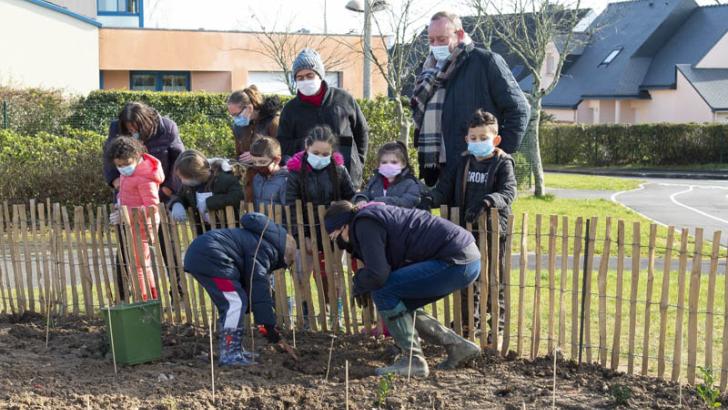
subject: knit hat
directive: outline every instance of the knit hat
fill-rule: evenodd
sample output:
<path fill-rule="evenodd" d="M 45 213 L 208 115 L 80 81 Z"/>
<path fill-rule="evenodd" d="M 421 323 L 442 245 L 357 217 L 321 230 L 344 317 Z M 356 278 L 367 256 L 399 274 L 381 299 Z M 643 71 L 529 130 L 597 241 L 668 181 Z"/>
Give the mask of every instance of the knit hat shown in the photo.
<path fill-rule="evenodd" d="M 300 70 L 309 69 L 313 71 L 323 80 L 325 77 L 325 70 L 323 62 L 319 53 L 315 50 L 311 48 L 305 48 L 298 55 L 293 63 L 292 69 L 294 77 Z"/>

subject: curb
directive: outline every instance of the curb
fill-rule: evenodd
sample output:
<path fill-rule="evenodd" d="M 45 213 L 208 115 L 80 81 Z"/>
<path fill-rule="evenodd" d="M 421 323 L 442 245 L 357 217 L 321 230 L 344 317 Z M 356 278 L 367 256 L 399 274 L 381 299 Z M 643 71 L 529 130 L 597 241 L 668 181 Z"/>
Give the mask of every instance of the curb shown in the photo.
<path fill-rule="evenodd" d="M 721 180 L 728 180 L 728 171 L 702 172 L 680 171 L 661 171 L 643 170 L 625 171 L 604 169 L 606 170 L 586 169 L 552 169 L 544 168 L 544 172 L 604 176 L 654 178 L 677 179 Z"/>

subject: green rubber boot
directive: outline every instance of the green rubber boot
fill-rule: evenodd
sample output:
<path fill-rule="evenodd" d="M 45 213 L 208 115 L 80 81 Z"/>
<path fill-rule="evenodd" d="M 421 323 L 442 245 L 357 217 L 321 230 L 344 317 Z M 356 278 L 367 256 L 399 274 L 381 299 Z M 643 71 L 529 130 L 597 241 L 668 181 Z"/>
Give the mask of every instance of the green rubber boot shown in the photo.
<path fill-rule="evenodd" d="M 408 312 L 404 304 L 400 303 L 395 309 L 384 311 L 380 311 L 380 315 L 397 345 L 402 352 L 392 365 L 385 367 L 376 369 L 376 375 L 396 374 L 400 376 L 427 377 L 429 374 L 429 369 L 421 348 L 417 335 L 413 330 L 413 321 L 412 314 Z M 410 349 L 411 351 L 411 364 L 410 361 Z"/>
<path fill-rule="evenodd" d="M 466 362 L 477 357 L 481 352 L 480 346 L 460 336 L 452 330 L 442 325 L 434 318 L 420 309 L 416 311 L 416 321 L 415 328 L 419 335 L 427 342 L 444 347 L 447 353 L 447 358 L 441 363 L 436 368 L 446 370 L 453 369 Z"/>

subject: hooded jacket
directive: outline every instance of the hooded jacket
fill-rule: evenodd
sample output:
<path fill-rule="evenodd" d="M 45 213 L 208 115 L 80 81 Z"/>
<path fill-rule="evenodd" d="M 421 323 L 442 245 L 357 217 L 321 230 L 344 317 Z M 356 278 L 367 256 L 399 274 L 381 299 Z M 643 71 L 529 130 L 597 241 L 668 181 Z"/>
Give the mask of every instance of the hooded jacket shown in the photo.
<path fill-rule="evenodd" d="M 193 208 L 195 214 L 196 220 L 199 220 L 196 195 L 198 193 L 209 192 L 213 195 L 206 199 L 207 210 L 223 210 L 228 206 L 232 206 L 237 213 L 243 198 L 243 192 L 241 183 L 239 178 L 229 171 L 225 171 L 226 160 L 217 160 L 211 163 L 213 174 L 208 182 L 199 185 L 194 187 L 184 186 L 179 190 L 179 194 L 174 197 L 169 204 L 170 208 L 176 203 L 180 203 L 186 208 Z"/>
<path fill-rule="evenodd" d="M 269 204 L 286 206 L 287 183 L 289 175 L 287 167 L 282 167 L 275 173 L 267 176 L 257 172 L 253 180 L 253 200 L 255 209 L 259 209 L 260 204 L 268 205 Z"/>
<path fill-rule="evenodd" d="M 355 195 L 351 202 L 356 203 L 360 201 L 372 201 L 381 202 L 389 205 L 398 206 L 406 208 L 415 208 L 419 204 L 424 188 L 420 181 L 415 178 L 408 167 L 403 170 L 387 188 L 385 194 L 384 181 L 384 177 L 377 172 L 372 176 L 363 190 Z"/>
<path fill-rule="evenodd" d="M 284 258 L 286 243 L 286 230 L 262 214 L 256 213 L 246 213 L 240 220 L 241 228 L 211 230 L 197 237 L 190 245 L 185 253 L 184 266 L 185 271 L 203 276 L 220 277 L 239 281 L 248 294 L 250 308 L 254 315 L 255 323 L 265 325 L 275 325 L 276 321 L 273 301 L 270 290 L 269 275 L 276 270 L 285 268 Z M 258 253 L 254 255 L 257 247 Z"/>
<path fill-rule="evenodd" d="M 121 205 L 133 208 L 155 206 L 159 204 L 159 187 L 165 181 L 165 176 L 160 161 L 156 158 L 148 154 L 142 154 L 142 160 L 136 167 L 132 176 L 120 176 L 119 199 Z"/>

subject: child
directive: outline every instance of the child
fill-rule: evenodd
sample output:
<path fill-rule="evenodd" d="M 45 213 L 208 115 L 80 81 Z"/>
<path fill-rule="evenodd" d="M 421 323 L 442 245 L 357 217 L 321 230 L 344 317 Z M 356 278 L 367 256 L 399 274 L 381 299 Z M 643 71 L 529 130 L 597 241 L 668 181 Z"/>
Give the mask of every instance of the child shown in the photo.
<path fill-rule="evenodd" d="M 159 197 L 160 184 L 164 183 L 165 177 L 160 161 L 147 153 L 141 142 L 131 137 L 118 137 L 108 142 L 105 152 L 108 161 L 114 164 L 120 175 L 118 199 L 118 205 L 130 208 L 140 208 L 145 218 L 132 217 L 132 243 L 138 243 L 138 237 L 141 241 L 143 255 L 139 255 L 136 245 L 131 247 L 137 270 L 138 286 L 141 291 L 141 297 L 145 302 L 148 298 L 157 299 L 157 291 L 151 264 L 149 241 L 146 234 L 147 228 L 152 232 L 157 232 L 159 221 L 157 216 L 153 225 L 147 207 L 157 206 L 160 202 Z M 151 294 L 146 293 L 148 287 Z"/>
<path fill-rule="evenodd" d="M 517 188 L 514 170 L 514 160 L 507 154 L 498 148 L 501 138 L 498 134 L 498 122 L 494 115 L 480 109 L 475 112 L 470 122 L 466 141 L 469 149 L 463 153 L 463 160 L 455 167 L 450 167 L 451 171 L 441 177 L 432 193 L 432 200 L 434 207 L 443 204 L 460 208 L 460 222 L 473 224 L 473 234 L 478 239 L 478 221 L 483 213 L 492 208 L 498 210 L 499 216 L 500 232 L 506 232 L 508 218 L 511 213 L 511 205 L 516 196 Z M 501 285 L 504 273 L 505 235 L 500 235 L 499 254 Z M 479 324 L 479 285 L 475 285 L 474 290 L 476 329 Z M 504 317 L 503 294 L 503 286 L 499 290 L 499 329 L 503 324 Z M 462 306 L 463 318 L 467 318 L 467 292 L 463 290 Z"/>
<path fill-rule="evenodd" d="M 333 201 L 344 200 L 350 200 L 354 195 L 354 188 L 348 172 L 344 166 L 344 159 L 335 149 L 337 141 L 336 137 L 328 126 L 315 126 L 304 140 L 305 150 L 294 155 L 287 163 L 289 173 L 286 196 L 286 205 L 291 207 L 291 226 L 296 227 L 297 217 L 295 210 L 296 200 L 301 200 L 304 206 L 303 221 L 306 237 L 297 240 L 304 239 L 306 258 L 312 262 L 313 256 L 310 237 L 315 234 L 320 247 L 322 239 L 317 209 L 319 205 L 329 206 Z M 323 287 L 328 290 L 327 276 L 324 270 L 324 254 L 321 247 L 317 255 L 315 255 L 321 267 Z M 305 255 L 297 255 L 296 271 L 298 279 L 304 281 L 304 274 L 301 268 L 300 257 Z M 306 209 L 306 203 L 312 203 L 314 207 L 314 221 L 309 221 Z M 329 294 L 326 290 L 324 294 L 327 305 L 329 302 Z M 304 315 L 307 311 L 307 306 L 303 305 Z M 293 228 L 293 235 L 297 235 L 297 229 Z"/>
<path fill-rule="evenodd" d="M 292 263 L 295 256 L 296 242 L 283 227 L 274 223 L 262 213 L 247 213 L 240 220 L 240 228 L 231 228 L 213 230 L 197 237 L 186 250 L 184 267 L 205 289 L 219 311 L 219 361 L 221 365 L 244 365 L 253 364 L 254 354 L 247 353 L 242 347 L 242 339 L 244 335 L 243 317 L 249 307 L 253 314 L 255 323 L 263 326 L 265 330 L 264 334 L 270 343 L 276 343 L 296 359 L 295 352 L 284 342 L 276 328 L 276 318 L 273 300 L 270 293 L 268 277 L 276 270 L 284 268 Z"/>
<path fill-rule="evenodd" d="M 268 137 L 260 137 L 251 146 L 250 151 L 252 164 L 257 173 L 252 181 L 253 189 L 253 201 L 256 210 L 259 210 L 261 204 L 266 206 L 270 204 L 286 206 L 286 199 L 287 183 L 289 172 L 286 166 L 281 167 L 280 164 L 282 156 L 280 144 L 275 139 Z"/>
<path fill-rule="evenodd" d="M 377 156 L 379 167 L 376 173 L 369 180 L 364 190 L 355 195 L 352 202 L 356 203 L 373 201 L 382 202 L 386 204 L 407 208 L 414 208 L 419 204 L 423 189 L 422 185 L 413 174 L 408 162 L 406 147 L 400 142 L 390 142 L 383 145 L 379 150 Z"/>
<path fill-rule="evenodd" d="M 194 150 L 187 150 L 181 154 L 175 163 L 174 172 L 181 181 L 183 186 L 176 197 L 170 201 L 172 217 L 178 221 L 184 221 L 187 217 L 186 209 L 192 206 L 195 210 L 195 220 L 199 222 L 201 216 L 209 228 L 209 211 L 225 210 L 226 206 L 231 206 L 238 212 L 243 196 L 243 192 L 239 176 L 235 175 L 232 167 L 226 160 L 215 158 L 207 159 L 201 152 Z M 202 225 L 197 225 L 198 234 L 202 232 Z"/>

